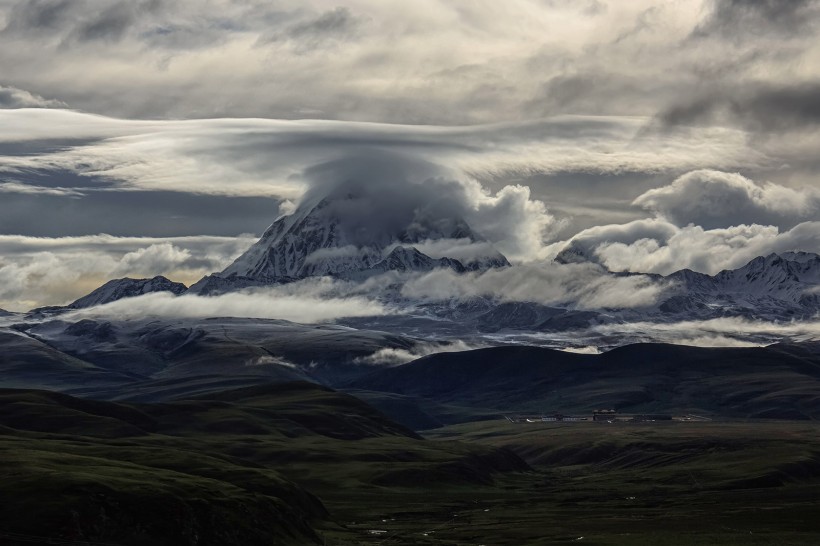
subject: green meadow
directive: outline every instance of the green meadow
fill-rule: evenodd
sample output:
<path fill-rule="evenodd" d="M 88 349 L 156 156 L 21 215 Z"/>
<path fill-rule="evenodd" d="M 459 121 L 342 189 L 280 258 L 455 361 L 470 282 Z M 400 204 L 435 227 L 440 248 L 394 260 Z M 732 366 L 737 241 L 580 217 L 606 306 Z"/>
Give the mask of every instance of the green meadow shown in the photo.
<path fill-rule="evenodd" d="M 304 382 L 233 390 L 170 403 L 133 405 L 88 401 L 44 391 L 0 390 L 0 542 L 4 544 L 237 545 L 274 544 L 416 544 L 420 545 L 507 544 L 681 544 L 815 544 L 820 538 L 820 427 L 812 421 L 659 422 L 651 423 L 515 423 L 493 420 L 454 425 L 418 434 L 397 424 L 354 397 Z"/>

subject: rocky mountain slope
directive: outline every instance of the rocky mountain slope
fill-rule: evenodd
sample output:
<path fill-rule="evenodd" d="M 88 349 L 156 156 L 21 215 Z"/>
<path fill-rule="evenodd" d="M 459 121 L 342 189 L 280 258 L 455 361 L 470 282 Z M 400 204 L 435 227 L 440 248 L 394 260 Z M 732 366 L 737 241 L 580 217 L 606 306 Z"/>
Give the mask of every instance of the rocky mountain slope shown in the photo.
<path fill-rule="evenodd" d="M 71 309 L 81 309 L 101 305 L 122 299 L 155 292 L 168 292 L 178 295 L 186 291 L 187 287 L 183 284 L 171 281 L 163 276 L 158 276 L 148 279 L 142 279 L 124 278 L 111 280 L 87 295 L 66 306 Z"/>
<path fill-rule="evenodd" d="M 138 400 L 150 400 L 269 382 L 308 380 L 331 383 L 371 367 L 357 361 L 381 350 L 411 351 L 417 340 L 384 332 L 359 330 L 333 325 L 304 325 L 278 320 L 229 318 L 189 319 L 160 319 L 156 317 L 124 320 L 84 319 L 71 321 L 62 314 L 60 319 L 17 324 L 10 328 L 0 328 L 0 370 L 4 385 L 11 387 L 50 389 L 91 395 L 102 398 Z"/>
<path fill-rule="evenodd" d="M 209 276 L 190 287 L 193 293 L 208 294 L 239 288 L 290 281 L 307 277 L 324 275 L 359 278 L 388 271 L 428 271 L 437 267 L 447 267 L 459 272 L 509 266 L 507 259 L 480 236 L 461 218 L 424 215 L 418 212 L 411 216 L 375 225 L 350 220 L 349 210 L 357 206 L 362 196 L 355 193 L 333 193 L 319 197 L 308 197 L 292 214 L 281 217 L 268 228 L 259 240 L 222 272 Z M 462 245 L 480 245 L 481 251 L 459 260 L 445 256 L 431 257 L 418 250 L 414 245 L 449 239 Z"/>
<path fill-rule="evenodd" d="M 708 316 L 757 316 L 781 319 L 810 317 L 820 312 L 820 255 L 802 252 L 788 252 L 755 258 L 741 268 L 722 271 L 713 276 L 682 269 L 663 278 L 673 283 L 672 295 L 660 304 L 658 309 L 661 313 L 699 317 Z"/>
<path fill-rule="evenodd" d="M 779 322 L 797 320 L 810 320 L 820 315 L 820 255 L 802 252 L 789 252 L 756 258 L 738 269 L 721 271 L 714 276 L 689 270 L 681 270 L 666 276 L 648 275 L 652 280 L 663 287 L 655 305 L 631 309 L 580 309 L 551 307 L 531 302 L 507 302 L 494 304 L 473 314 L 459 317 L 462 322 L 471 322 L 479 332 L 493 332 L 508 330 L 524 330 L 556 332 L 582 329 L 594 324 L 644 321 L 657 323 L 707 320 L 728 317 L 734 317 Z M 439 312 L 446 318 L 449 314 L 445 307 L 439 306 Z M 613 273 L 613 275 L 634 275 L 631 273 Z"/>

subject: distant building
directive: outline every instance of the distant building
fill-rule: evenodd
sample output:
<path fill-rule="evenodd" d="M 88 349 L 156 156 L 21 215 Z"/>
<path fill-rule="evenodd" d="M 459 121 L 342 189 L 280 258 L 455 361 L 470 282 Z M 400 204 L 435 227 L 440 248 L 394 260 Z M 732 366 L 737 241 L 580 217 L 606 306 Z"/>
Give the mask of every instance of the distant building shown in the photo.
<path fill-rule="evenodd" d="M 552 415 L 546 415 L 541 417 L 541 421 L 547 422 L 566 421 L 579 421 L 583 418 L 576 416 L 565 415 L 560 413 L 557 413 Z"/>
<path fill-rule="evenodd" d="M 642 414 L 633 416 L 631 420 L 636 422 L 657 421 L 670 421 L 673 419 L 672 415 L 664 414 Z"/>
<path fill-rule="evenodd" d="M 511 423 L 525 423 L 548 422 L 574 422 L 587 421 L 589 417 L 584 417 L 557 413 L 553 414 L 518 415 L 512 416 L 507 415 L 503 416 Z"/>
<path fill-rule="evenodd" d="M 593 421 L 610 421 L 614 420 L 617 416 L 616 410 L 612 409 L 600 409 L 598 410 L 594 410 L 593 415 Z"/>

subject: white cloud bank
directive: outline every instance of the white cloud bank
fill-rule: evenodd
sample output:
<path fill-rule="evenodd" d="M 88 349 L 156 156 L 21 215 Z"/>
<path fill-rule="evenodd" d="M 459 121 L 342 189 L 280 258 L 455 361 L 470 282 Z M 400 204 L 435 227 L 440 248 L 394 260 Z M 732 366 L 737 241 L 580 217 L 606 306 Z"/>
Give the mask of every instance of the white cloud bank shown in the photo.
<path fill-rule="evenodd" d="M 408 349 L 396 348 L 384 348 L 364 357 L 359 357 L 353 361 L 357 363 L 377 365 L 397 366 L 428 355 L 433 354 L 447 352 L 458 352 L 471 350 L 481 348 L 487 346 L 482 344 L 468 343 L 461 340 L 438 342 L 420 342 Z"/>
<path fill-rule="evenodd" d="M 127 276 L 135 278 L 163 275 L 175 280 L 189 284 L 209 273 L 224 267 L 256 239 L 251 236 L 229 237 L 210 237 L 206 236 L 166 238 L 132 237 L 116 237 L 104 234 L 91 236 L 48 238 L 0 235 L 0 308 L 16 311 L 24 311 L 38 306 L 67 304 L 93 290 L 111 279 Z"/>
<path fill-rule="evenodd" d="M 820 190 L 816 188 L 806 188 L 799 190 L 772 183 L 760 185 L 737 173 L 730 173 L 712 170 L 696 170 L 679 177 L 670 185 L 650 190 L 635 199 L 634 204 L 670 221 L 680 227 L 690 223 L 707 229 L 756 224 L 788 227 L 807 219 L 820 219 Z"/>
<path fill-rule="evenodd" d="M 120 319 L 151 317 L 182 318 L 243 317 L 287 320 L 306 324 L 330 321 L 344 317 L 375 316 L 387 314 L 388 310 L 377 302 L 360 297 L 341 298 L 291 294 L 286 290 L 271 288 L 206 297 L 186 294 L 178 296 L 165 292 L 153 293 L 117 301 L 66 315 L 70 320 L 91 317 L 114 317 Z"/>
<path fill-rule="evenodd" d="M 544 262 L 568 247 L 612 270 L 667 274 L 685 267 L 709 273 L 740 266 L 758 255 L 787 250 L 820 251 L 818 191 L 757 183 L 738 174 L 715 170 L 769 165 L 770 159 L 750 149 L 744 132 L 722 128 L 692 128 L 656 133 L 646 131 L 647 117 L 562 116 L 533 122 L 460 127 L 413 126 L 350 122 L 229 119 L 174 121 L 128 121 L 61 110 L 0 110 L 0 145 L 55 139 L 83 139 L 80 143 L 34 153 L 0 155 L 0 166 L 7 178 L 0 190 L 78 197 L 83 189 L 26 185 L 13 177 L 33 171 L 96 177 L 107 191 L 163 190 L 233 196 L 275 196 L 286 200 L 281 211 L 289 213 L 306 193 L 325 185 L 328 168 L 338 184 L 341 165 L 389 198 L 358 215 L 391 215 L 384 203 L 401 204 L 410 196 L 456 212 L 520 268 L 450 279 L 451 272 L 437 272 L 407 284 L 405 295 L 427 298 L 449 289 L 451 295 L 491 295 L 506 301 L 536 301 L 552 305 L 571 300 L 581 308 L 650 306 L 661 288 L 642 277 L 616 279 L 580 271 L 585 286 L 577 286 Z M 195 250 L 169 238 L 121 250 L 83 255 L 55 242 L 46 253 L 7 253 L 0 262 L 0 306 L 18 309 L 39 305 L 65 303 L 116 276 L 150 276 L 162 274 L 187 283 L 226 266 L 246 241 L 227 249 Z M 566 224 L 523 184 L 502 182 L 489 189 L 484 180 L 513 180 L 515 176 L 587 172 L 614 176 L 631 171 L 670 177 L 670 185 L 646 191 L 634 200 L 634 207 L 655 216 L 627 223 L 596 226 L 577 233 L 568 241 L 555 240 Z M 463 259 L 476 254 L 487 245 L 435 240 L 421 243 L 420 250 Z"/>
<path fill-rule="evenodd" d="M 820 222 L 805 222 L 783 232 L 777 226 L 744 225 L 708 230 L 698 226 L 691 225 L 681 228 L 663 220 L 642 220 L 620 225 L 599 226 L 582 231 L 567 243 L 559 245 L 562 250 L 570 249 L 614 271 L 668 274 L 681 269 L 689 269 L 710 274 L 714 274 L 722 270 L 739 268 L 758 256 L 797 250 L 820 253 Z"/>
<path fill-rule="evenodd" d="M 749 149 L 743 132 L 719 128 L 691 128 L 672 132 L 646 133 L 647 117 L 564 116 L 529 122 L 459 127 L 418 126 L 312 120 L 218 119 L 177 121 L 128 121 L 62 110 L 0 110 L 0 150 L 4 144 L 78 138 L 80 142 L 35 153 L 0 155 L 0 168 L 7 178 L 0 190 L 81 197 L 84 188 L 33 186 L 22 182 L 28 172 L 51 173 L 58 181 L 63 174 L 93 178 L 106 191 L 167 191 L 226 196 L 264 196 L 284 199 L 282 212 L 289 212 L 308 190 L 324 183 L 316 174 L 332 164 L 337 181 L 343 173 L 336 172 L 342 164 L 374 188 L 409 181 L 430 187 L 459 206 L 458 213 L 511 260 L 525 262 L 549 256 L 546 247 L 567 224 L 548 209 L 550 204 L 534 197 L 529 186 L 505 182 L 523 176 L 579 172 L 618 175 L 625 172 L 666 173 L 706 166 L 717 168 L 767 164 L 768 158 Z M 374 173 L 361 168 L 379 160 L 386 166 Z M 497 181 L 490 190 L 487 180 Z"/>
<path fill-rule="evenodd" d="M 722 169 L 767 164 L 766 156 L 749 148 L 744 132 L 719 128 L 694 128 L 672 132 L 646 133 L 647 117 L 562 116 L 529 122 L 459 127 L 420 126 L 313 120 L 222 119 L 151 121 L 122 120 L 63 110 L 20 109 L 0 111 L 0 144 L 55 139 L 81 139 L 85 142 L 38 154 L 0 156 L 0 168 L 11 174 L 33 168 L 101 177 L 115 189 L 164 190 L 219 195 L 272 196 L 289 199 L 299 198 L 308 183 L 302 176 L 306 168 L 348 156 L 365 153 L 400 152 L 421 160 L 446 166 L 450 174 L 482 177 L 503 175 L 573 172 L 617 173 L 628 172 L 677 172 L 705 167 Z M 500 198 L 514 200 L 517 191 L 514 186 Z"/>
<path fill-rule="evenodd" d="M 457 274 L 451 270 L 442 269 L 408 280 L 401 290 L 402 295 L 412 300 L 438 301 L 450 298 L 465 299 L 476 297 L 486 297 L 503 302 L 534 302 L 549 306 L 567 307 L 581 309 L 622 308 L 639 308 L 653 305 L 667 288 L 665 284 L 641 275 L 617 277 L 610 274 L 595 264 L 563 264 L 543 262 L 489 270 L 483 273 Z"/>
<path fill-rule="evenodd" d="M 666 274 L 685 268 L 714 275 L 721 270 L 741 267 L 757 256 L 792 251 L 820 252 L 820 190 L 813 188 L 794 189 L 771 183 L 761 185 L 739 174 L 708 170 L 697 170 L 680 176 L 669 185 L 647 191 L 634 200 L 634 204 L 654 213 L 656 217 L 637 220 L 622 224 L 599 225 L 581 231 L 567 241 L 548 246 L 548 254 L 571 259 L 575 257 L 601 264 L 610 270 Z"/>
<path fill-rule="evenodd" d="M 780 339 L 791 339 L 797 341 L 820 340 L 820 320 L 815 320 L 785 323 L 773 323 L 766 321 L 756 321 L 739 318 L 721 318 L 702 321 L 686 321 L 671 323 L 636 322 L 632 323 L 593 326 L 587 334 L 610 336 L 636 335 L 648 340 L 704 346 L 727 346 L 762 345 L 772 343 Z"/>

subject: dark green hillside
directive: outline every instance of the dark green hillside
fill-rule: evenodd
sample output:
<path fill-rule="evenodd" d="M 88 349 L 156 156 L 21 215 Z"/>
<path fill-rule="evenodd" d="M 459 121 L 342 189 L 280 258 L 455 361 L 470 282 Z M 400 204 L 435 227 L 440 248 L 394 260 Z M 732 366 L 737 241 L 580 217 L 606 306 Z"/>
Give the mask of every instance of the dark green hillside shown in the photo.
<path fill-rule="evenodd" d="M 3 509 L 0 513 L 0 528 L 7 541 L 3 544 L 14 544 L 13 536 L 58 538 L 64 540 L 140 545 L 231 544 L 270 544 L 272 540 L 287 544 L 319 543 L 311 522 L 326 515 L 321 503 L 309 493 L 270 470 L 257 470 L 254 477 L 249 470 L 221 459 L 208 460 L 195 454 L 160 451 L 138 463 L 128 461 L 123 448 L 108 446 L 98 448 L 98 455 L 82 455 L 78 451 L 87 451 L 58 440 L 3 438 L 0 456 L 4 476 L 0 499 Z M 265 487 L 254 487 L 254 478 Z"/>
<path fill-rule="evenodd" d="M 56 390 L 65 390 L 73 388 L 92 386 L 101 387 L 126 383 L 135 379 L 125 374 L 101 369 L 87 362 L 68 355 L 24 334 L 6 330 L 0 332 L 0 373 L 3 379 L 1 387 L 12 388 L 50 388 Z"/>
<path fill-rule="evenodd" d="M 621 347 L 600 355 L 575 354 L 551 349 L 524 346 L 498 347 L 455 353 L 434 354 L 399 367 L 378 370 L 350 384 L 351 388 L 394 393 L 449 404 L 507 411 L 588 411 L 600 407 L 609 407 L 628 412 L 703 412 L 725 416 L 800 419 L 820 419 L 820 350 L 816 343 L 754 348 L 705 348 L 660 344 L 640 344 Z"/>
<path fill-rule="evenodd" d="M 508 347 L 435 355 L 399 367 L 374 371 L 355 393 L 416 428 L 474 420 L 428 432 L 425 440 L 360 399 L 308 382 L 278 383 L 217 390 L 223 378 L 203 376 L 183 382 L 156 380 L 135 382 L 132 396 L 161 392 L 164 403 L 103 402 L 45 391 L 0 389 L 0 544 L 65 542 L 132 545 L 403 544 L 429 545 L 502 544 L 594 544 L 816 544 L 820 539 L 816 508 L 820 493 L 820 433 L 814 421 L 818 375 L 817 345 L 801 344 L 747 349 L 702 349 L 665 345 L 632 345 L 601 355 L 581 355 L 528 347 Z M 754 419 L 714 422 L 600 423 L 515 423 L 492 417 L 499 407 L 587 411 L 600 405 L 647 413 L 678 408 Z M 761 419 L 774 415 L 804 418 L 800 421 Z M 188 396 L 167 401 L 177 389 Z"/>
<path fill-rule="evenodd" d="M 427 442 L 354 397 L 306 382 L 243 388 L 170 403 L 134 405 L 84 400 L 46 391 L 0 390 L 0 467 L 4 485 L 0 491 L 0 535 L 3 545 L 50 539 L 118 544 L 231 545 L 322 543 L 321 534 L 350 535 L 321 499 L 343 492 L 348 496 L 368 498 L 396 488 L 418 492 L 424 488 L 490 486 L 500 473 L 527 470 L 527 465 L 508 450 L 449 442 Z"/>
<path fill-rule="evenodd" d="M 77 398 L 65 394 L 48 391 L 24 391 L 13 389 L 0 389 L 0 425 L 14 429 L 38 432 L 48 432 L 113 438 L 144 435 L 157 430 L 157 422 L 139 409 L 111 403 Z"/>
<path fill-rule="evenodd" d="M 450 538 L 472 532 L 492 544 L 517 535 L 520 544 L 554 544 L 587 543 L 601 545 L 725 545 L 810 545 L 820 540 L 820 522 L 817 517 L 817 503 L 820 498 L 820 429 L 815 422 L 759 421 L 742 422 L 586 423 L 537 423 L 513 424 L 503 421 L 464 424 L 432 431 L 429 437 L 441 440 L 457 440 L 512 449 L 536 470 L 526 481 L 511 479 L 508 485 L 519 488 L 517 497 L 499 498 L 491 507 L 466 508 L 461 517 L 471 519 L 471 526 L 453 525 L 438 538 Z M 503 532 L 498 528 L 503 520 L 515 521 L 516 530 Z"/>
<path fill-rule="evenodd" d="M 693 544 L 816 544 L 820 537 L 816 508 L 820 492 L 820 431 L 815 423 L 788 421 L 621 423 L 511 423 L 506 420 L 487 420 L 437 429 L 421 439 L 357 399 L 307 382 L 242 388 L 169 403 L 135 405 L 84 400 L 42 391 L 2 390 L 0 398 L 0 544 L 16 545 L 50 542 L 134 545 L 391 544 L 454 546 L 466 544 L 574 544 L 580 541 L 603 545 L 660 544 L 678 546 Z"/>
<path fill-rule="evenodd" d="M 336 392 L 326 387 L 306 382 L 263 385 L 207 394 L 191 399 L 162 404 L 145 405 L 143 409 L 160 423 L 159 432 L 174 434 L 187 434 L 202 432 L 234 435 L 238 434 L 279 435 L 288 438 L 317 435 L 343 440 L 354 440 L 387 436 L 405 436 L 409 438 L 419 438 L 415 433 L 389 420 L 382 414 L 355 397 Z"/>

